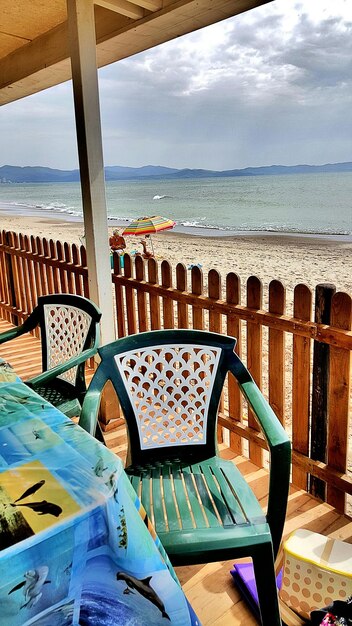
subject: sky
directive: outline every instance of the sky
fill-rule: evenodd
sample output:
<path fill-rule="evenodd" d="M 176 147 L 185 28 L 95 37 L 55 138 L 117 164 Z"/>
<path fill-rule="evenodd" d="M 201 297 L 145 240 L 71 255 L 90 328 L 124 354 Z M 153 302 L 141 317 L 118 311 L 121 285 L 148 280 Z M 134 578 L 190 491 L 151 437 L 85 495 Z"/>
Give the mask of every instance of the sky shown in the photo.
<path fill-rule="evenodd" d="M 99 71 L 100 100 L 105 164 L 138 167 L 149 164 L 181 168 L 200 168 L 220 170 L 275 164 L 316 164 L 352 161 L 352 0 L 276 0 L 263 6 L 111 65 Z M 40 165 L 62 169 L 76 169 L 78 165 L 71 81 L 16 102 L 0 108 L 0 165 Z"/>

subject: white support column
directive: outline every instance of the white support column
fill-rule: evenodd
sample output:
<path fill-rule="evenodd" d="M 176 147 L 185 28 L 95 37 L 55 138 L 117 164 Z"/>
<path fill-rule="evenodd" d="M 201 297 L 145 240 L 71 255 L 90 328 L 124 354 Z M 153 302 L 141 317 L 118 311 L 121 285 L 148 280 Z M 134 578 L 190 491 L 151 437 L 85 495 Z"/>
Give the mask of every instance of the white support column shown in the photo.
<path fill-rule="evenodd" d="M 103 344 L 115 340 L 111 275 L 108 239 L 108 232 L 102 144 L 96 53 L 96 42 L 93 0 L 67 0 L 69 35 L 77 136 L 80 170 L 89 281 L 90 297 L 99 307 L 102 312 L 101 332 Z"/>

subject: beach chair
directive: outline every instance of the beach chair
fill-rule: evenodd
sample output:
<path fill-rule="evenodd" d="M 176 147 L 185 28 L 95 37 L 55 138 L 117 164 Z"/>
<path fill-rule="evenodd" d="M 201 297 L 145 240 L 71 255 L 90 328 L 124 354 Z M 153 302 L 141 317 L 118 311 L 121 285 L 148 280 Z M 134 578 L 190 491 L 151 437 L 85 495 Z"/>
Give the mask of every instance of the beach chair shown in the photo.
<path fill-rule="evenodd" d="M 119 398 L 128 428 L 128 454 L 126 472 L 173 564 L 182 565 L 220 561 L 251 556 L 253 561 L 263 626 L 280 626 L 280 620 L 275 579 L 274 560 L 280 544 L 286 512 L 289 483 L 291 453 L 289 440 L 282 426 L 234 350 L 236 342 L 234 338 L 204 331 L 184 330 L 162 330 L 128 336 L 99 349 L 101 362 L 92 380 L 85 398 L 79 424 L 94 436 L 101 393 L 106 381 L 111 381 Z M 265 436 L 270 454 L 269 500 L 266 515 L 237 467 L 230 461 L 221 459 L 217 451 L 217 412 L 224 381 L 229 371 L 235 377 Z"/>
<path fill-rule="evenodd" d="M 42 360 L 43 373 L 27 381 L 26 384 L 34 389 L 37 393 L 57 407 L 68 417 L 79 416 L 86 389 L 85 376 L 85 361 L 95 355 L 98 347 L 100 334 L 99 330 L 100 312 L 93 302 L 83 297 L 69 294 L 54 294 L 38 298 L 38 304 L 22 325 L 0 334 L 0 345 L 33 330 L 39 325 L 41 332 Z"/>

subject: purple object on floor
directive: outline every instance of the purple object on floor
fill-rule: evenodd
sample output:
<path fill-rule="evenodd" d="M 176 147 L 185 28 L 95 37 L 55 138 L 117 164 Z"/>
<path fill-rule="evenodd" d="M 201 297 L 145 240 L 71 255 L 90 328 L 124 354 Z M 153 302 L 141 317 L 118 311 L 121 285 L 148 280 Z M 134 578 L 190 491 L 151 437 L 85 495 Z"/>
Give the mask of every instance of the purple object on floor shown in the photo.
<path fill-rule="evenodd" d="M 250 561 L 249 563 L 243 563 L 235 564 L 233 569 L 230 571 L 238 587 L 248 603 L 258 620 L 260 619 L 259 613 L 257 589 L 254 574 L 253 565 Z M 276 579 L 278 589 L 281 589 L 282 579 L 282 571 L 281 569 Z"/>

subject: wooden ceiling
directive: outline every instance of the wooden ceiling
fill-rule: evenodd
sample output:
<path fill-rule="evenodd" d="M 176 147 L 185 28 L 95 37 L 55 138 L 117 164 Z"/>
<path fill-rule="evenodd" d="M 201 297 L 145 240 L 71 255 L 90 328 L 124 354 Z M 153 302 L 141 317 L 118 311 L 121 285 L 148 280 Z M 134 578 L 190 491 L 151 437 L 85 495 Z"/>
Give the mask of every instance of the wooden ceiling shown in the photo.
<path fill-rule="evenodd" d="M 4 104 L 21 98 L 72 78 L 69 50 L 66 0 L 0 0 L 0 103 Z M 272 0 L 95 0 L 95 17 L 97 44 L 97 58 L 99 67 L 109 64 L 183 35 L 266 3 Z"/>

